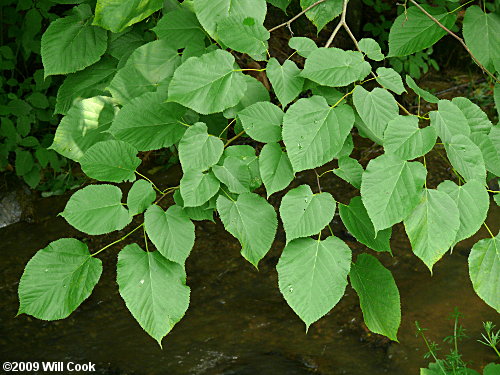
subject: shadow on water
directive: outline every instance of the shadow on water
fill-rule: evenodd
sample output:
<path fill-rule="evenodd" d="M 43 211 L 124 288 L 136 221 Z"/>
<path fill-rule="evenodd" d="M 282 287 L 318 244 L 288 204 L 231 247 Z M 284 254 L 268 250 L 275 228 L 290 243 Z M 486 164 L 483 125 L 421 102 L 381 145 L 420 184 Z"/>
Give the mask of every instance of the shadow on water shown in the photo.
<path fill-rule="evenodd" d="M 196 244 L 187 263 L 188 284 L 191 288 L 191 305 L 185 317 L 163 341 L 163 350 L 141 329 L 127 310 L 117 291 L 115 267 L 118 248 L 112 248 L 103 253 L 104 272 L 92 295 L 68 318 L 62 321 L 44 322 L 25 315 L 14 318 L 17 311 L 17 286 L 25 264 L 37 250 L 58 238 L 75 236 L 86 239 L 67 225 L 56 213 L 62 211 L 67 198 L 53 197 L 38 202 L 36 209 L 38 219 L 36 224 L 19 223 L 0 229 L 1 283 L 0 345 L 2 361 L 54 361 L 95 362 L 100 374 L 194 374 L 199 375 L 294 374 L 418 374 L 419 368 L 425 366 L 423 343 L 414 334 L 414 321 L 418 320 L 428 331 L 430 339 L 440 341 L 452 332 L 452 322 L 447 319 L 456 305 L 464 315 L 463 323 L 470 338 L 460 345 L 465 360 L 473 361 L 473 367 L 480 369 L 487 363 L 495 360 L 494 354 L 477 342 L 482 328 L 482 321 L 490 320 L 498 324 L 498 315 L 474 294 L 468 277 L 467 264 L 468 250 L 477 239 L 488 237 L 482 230 L 471 240 L 464 242 L 435 266 L 434 277 L 412 253 L 402 227 L 396 225 L 392 240 L 394 257 L 381 253 L 378 258 L 393 272 L 401 294 L 403 319 L 399 334 L 400 343 L 394 343 L 367 331 L 363 324 L 357 296 L 350 287 L 338 305 L 305 333 L 305 326 L 287 305 L 278 289 L 275 267 L 284 244 L 284 233 L 280 229 L 274 246 L 257 271 L 240 256 L 238 242 L 225 232 L 221 223 L 202 222 L 196 225 Z M 324 182 L 324 189 L 331 192 L 337 200 L 347 203 L 351 196 L 337 194 L 346 190 L 340 181 L 327 177 Z M 350 240 L 344 230 L 338 229 L 335 234 L 343 238 L 353 248 L 354 256 L 367 249 Z M 493 228 L 498 229 L 498 207 L 492 206 L 488 221 Z M 103 245 L 97 238 L 91 238 L 88 245 L 95 250 Z M 303 175 L 295 184 L 315 181 L 312 176 Z M 336 216 L 333 228 L 344 228 Z M 110 238 L 104 238 L 103 243 L 110 242 Z"/>

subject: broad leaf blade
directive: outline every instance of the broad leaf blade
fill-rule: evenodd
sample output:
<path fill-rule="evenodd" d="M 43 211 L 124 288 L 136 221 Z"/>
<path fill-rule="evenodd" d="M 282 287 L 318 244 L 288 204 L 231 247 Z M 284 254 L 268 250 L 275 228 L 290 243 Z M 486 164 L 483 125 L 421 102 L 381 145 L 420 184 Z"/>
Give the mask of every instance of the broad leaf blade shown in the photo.
<path fill-rule="evenodd" d="M 286 60 L 281 66 L 276 58 L 271 58 L 267 64 L 266 73 L 282 106 L 284 107 L 297 98 L 302 90 L 304 83 L 304 79 L 300 75 L 301 71 L 292 60 Z"/>
<path fill-rule="evenodd" d="M 259 161 L 260 173 L 267 192 L 268 197 L 274 193 L 282 190 L 286 188 L 294 178 L 293 169 L 286 152 L 282 151 L 281 146 L 276 143 L 269 143 L 264 146 L 259 156 Z"/>
<path fill-rule="evenodd" d="M 318 34 L 328 23 L 341 14 L 342 10 L 342 1 L 338 0 L 326 0 L 326 1 L 317 5 L 305 13 L 307 17 L 317 28 Z M 318 0 L 301 0 L 300 4 L 303 10 L 314 4 Z"/>
<path fill-rule="evenodd" d="M 452 165 L 462 176 L 467 181 L 475 179 L 481 181 L 485 181 L 486 177 L 486 170 L 485 165 L 481 151 L 477 145 L 469 138 L 461 134 L 459 134 L 452 137 L 449 143 L 445 143 L 445 147 L 447 155 Z"/>
<path fill-rule="evenodd" d="M 145 180 L 141 179 L 136 181 L 132 186 L 127 196 L 127 205 L 131 216 L 139 214 L 143 212 L 152 204 L 156 197 L 156 194 L 153 188 L 151 183 Z"/>
<path fill-rule="evenodd" d="M 445 143 L 450 141 L 454 135 L 461 134 L 467 137 L 471 134 L 471 130 L 468 124 L 468 122 L 464 114 L 456 104 L 448 100 L 440 100 L 438 104 L 438 110 L 429 113 L 430 123 L 435 129 L 440 139 Z"/>
<path fill-rule="evenodd" d="M 207 126 L 203 123 L 196 123 L 187 129 L 179 144 L 179 157 L 183 171 L 191 170 L 200 171 L 204 171 L 217 163 L 222 155 L 224 148 L 224 144 L 221 139 L 210 134 L 209 136 Z"/>
<path fill-rule="evenodd" d="M 280 141 L 281 139 L 282 126 L 284 114 L 280 108 L 269 102 L 258 102 L 246 108 L 238 113 L 238 116 L 246 133 L 251 137 L 256 140 L 263 143 L 276 142 Z"/>
<path fill-rule="evenodd" d="M 184 203 L 183 207 L 196 207 L 201 206 L 217 194 L 220 187 L 220 182 L 214 175 L 212 172 L 204 173 L 198 170 L 187 170 L 184 174 L 180 182 L 180 192 Z"/>

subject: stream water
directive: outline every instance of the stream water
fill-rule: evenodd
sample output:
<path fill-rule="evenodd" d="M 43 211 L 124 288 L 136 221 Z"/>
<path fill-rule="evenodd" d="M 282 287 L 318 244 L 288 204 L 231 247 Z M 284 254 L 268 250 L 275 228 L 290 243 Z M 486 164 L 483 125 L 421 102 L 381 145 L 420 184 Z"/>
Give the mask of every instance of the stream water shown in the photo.
<path fill-rule="evenodd" d="M 36 251 L 55 239 L 72 236 L 85 239 L 55 214 L 62 210 L 68 196 L 47 198 L 36 202 L 36 223 L 19 223 L 0 229 L 1 282 L 0 319 L 0 360 L 5 361 L 55 361 L 94 362 L 99 374 L 192 374 L 196 375 L 235 374 L 291 375 L 298 374 L 375 374 L 414 375 L 429 362 L 422 358 L 426 350 L 421 339 L 415 337 L 414 321 L 418 320 L 427 330 L 429 338 L 443 344 L 441 339 L 452 333 L 453 323 L 447 318 L 456 306 L 464 315 L 462 322 L 469 337 L 460 346 L 463 356 L 477 371 L 496 358 L 494 353 L 476 341 L 480 336 L 483 321 L 490 320 L 500 325 L 498 314 L 475 295 L 468 277 L 467 264 L 468 250 L 477 239 L 487 237 L 487 233 L 482 230 L 472 239 L 462 243 L 436 265 L 433 276 L 412 253 L 401 226 L 396 226 L 391 243 L 395 255 L 380 254 L 379 258 L 393 273 L 400 291 L 402 304 L 402 321 L 397 344 L 367 331 L 363 324 L 357 296 L 349 286 L 341 301 L 330 313 L 312 326 L 306 335 L 304 325 L 284 301 L 278 289 L 275 267 L 284 244 L 284 234 L 280 228 L 274 246 L 257 271 L 239 255 L 239 243 L 224 230 L 221 221 L 196 223 L 196 244 L 187 263 L 188 284 L 191 288 L 191 304 L 186 316 L 163 341 L 163 349 L 140 328 L 126 308 L 117 290 L 115 266 L 117 253 L 124 243 L 103 253 L 104 272 L 92 295 L 68 318 L 62 321 L 46 322 L 24 315 L 15 318 L 18 306 L 17 287 L 24 266 Z M 370 251 L 351 240 L 336 217 L 333 224 L 335 234 L 347 241 L 355 255 L 362 251 Z M 324 188 L 346 204 L 350 194 L 338 194 L 346 186 L 327 177 Z M 488 222 L 493 229 L 498 230 L 499 207 L 492 205 Z M 103 245 L 93 238 L 88 243 L 95 250 Z M 311 181 L 311 176 L 304 175 L 295 184 Z M 115 237 L 108 237 L 100 241 L 109 242 Z"/>

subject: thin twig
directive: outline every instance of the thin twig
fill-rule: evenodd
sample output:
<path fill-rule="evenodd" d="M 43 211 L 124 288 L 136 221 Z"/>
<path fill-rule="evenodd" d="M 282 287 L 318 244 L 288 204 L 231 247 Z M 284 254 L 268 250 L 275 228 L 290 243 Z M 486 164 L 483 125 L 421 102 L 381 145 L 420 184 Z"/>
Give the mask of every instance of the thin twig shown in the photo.
<path fill-rule="evenodd" d="M 441 28 L 454 38 L 459 41 L 475 62 L 483 71 L 485 73 L 492 77 L 496 82 L 500 83 L 498 79 L 480 63 L 466 44 L 462 38 L 461 38 L 446 27 L 442 23 L 429 13 L 419 4 L 414 0 L 408 0 L 413 4 L 421 11 Z"/>
<path fill-rule="evenodd" d="M 318 0 L 318 1 L 314 3 L 295 16 L 289 20 L 268 30 L 270 32 L 272 32 L 284 26 L 286 26 L 290 27 L 290 24 L 308 11 L 313 8 L 322 3 L 326 1 L 327 0 Z"/>
<path fill-rule="evenodd" d="M 228 140 L 224 146 L 225 148 L 229 145 L 234 141 L 240 137 L 246 132 L 244 130 L 232 138 Z"/>
<path fill-rule="evenodd" d="M 343 5 L 343 9 L 341 15 L 341 19 L 336 27 L 325 45 L 325 48 L 328 48 L 332 43 L 336 35 L 342 26 L 346 27 L 346 19 L 347 5 L 349 1 L 350 0 L 344 0 Z M 349 30 L 348 34 L 351 31 Z M 357 42 L 356 40 L 356 44 L 357 46 Z"/>

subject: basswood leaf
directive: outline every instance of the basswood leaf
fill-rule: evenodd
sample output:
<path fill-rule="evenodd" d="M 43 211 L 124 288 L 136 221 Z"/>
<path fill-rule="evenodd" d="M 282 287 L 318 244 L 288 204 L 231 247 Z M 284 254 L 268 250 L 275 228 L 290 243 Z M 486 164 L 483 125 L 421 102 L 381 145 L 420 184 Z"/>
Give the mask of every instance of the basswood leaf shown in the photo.
<path fill-rule="evenodd" d="M 481 181 L 485 181 L 486 177 L 486 170 L 485 165 L 481 151 L 477 145 L 469 138 L 461 134 L 453 136 L 449 142 L 444 144 L 448 158 L 452 165 L 466 181 L 474 179 Z"/>
<path fill-rule="evenodd" d="M 249 56 L 258 61 L 266 60 L 266 55 L 268 47 L 267 41 L 271 35 L 262 24 L 257 23 L 255 19 L 251 17 L 241 16 L 230 16 L 218 22 L 217 27 L 217 33 L 220 39 L 228 48 L 233 49 L 239 52 L 248 54 Z"/>
<path fill-rule="evenodd" d="M 267 64 L 266 73 L 281 104 L 282 104 L 283 108 L 298 97 L 302 90 L 304 83 L 304 79 L 300 75 L 301 71 L 292 60 L 286 60 L 281 66 L 277 59 L 271 58 Z"/>
<path fill-rule="evenodd" d="M 253 193 L 245 193 L 238 196 L 237 200 L 232 200 L 224 195 L 220 195 L 217 200 L 217 210 L 226 230 L 236 238 L 237 238 L 242 247 L 241 252 L 244 258 L 257 267 L 259 262 L 266 254 L 269 250 L 274 240 L 277 227 L 277 222 L 276 213 L 273 207 L 263 198 Z"/>
<path fill-rule="evenodd" d="M 434 147 L 436 141 L 437 135 L 433 127 L 428 126 L 422 129 L 418 128 L 418 118 L 413 116 L 398 116 L 389 122 L 384 134 L 384 148 L 387 153 L 393 153 L 405 160 L 411 160 L 426 154 Z"/>
<path fill-rule="evenodd" d="M 421 194 L 427 172 L 423 165 L 418 162 L 407 162 L 392 154 L 384 154 L 371 160 L 362 176 L 361 195 L 363 203 L 373 224 L 376 232 L 390 227 L 408 217 L 419 203 L 421 199 Z"/>
<path fill-rule="evenodd" d="M 500 313 L 500 288 L 498 288 L 500 280 L 500 237 L 498 233 L 496 237 L 481 240 L 474 245 L 471 251 L 468 259 L 469 269 L 469 275 L 474 289 L 479 297 Z"/>
<path fill-rule="evenodd" d="M 245 82 L 246 80 L 247 87 L 244 95 L 237 105 L 227 109 L 223 111 L 223 116 L 228 119 L 237 117 L 237 114 L 246 108 L 258 102 L 270 102 L 270 97 L 269 92 L 266 88 L 260 81 L 253 77 L 249 75 L 243 75 Z"/>
<path fill-rule="evenodd" d="M 116 34 L 111 33 L 107 52 L 116 59 L 120 60 L 119 64 L 119 68 L 125 65 L 128 58 L 132 53 L 135 50 L 146 43 L 148 40 L 144 39 L 150 36 L 146 34 L 138 28 L 132 28 L 124 32 Z"/>
<path fill-rule="evenodd" d="M 175 204 L 182 207 L 184 213 L 192 220 L 198 221 L 209 220 L 214 222 L 213 216 L 215 209 L 215 204 L 217 197 L 217 195 L 212 198 L 207 202 L 200 206 L 196 207 L 183 207 L 184 203 L 181 195 L 179 189 L 177 189 L 173 196 Z"/>
<path fill-rule="evenodd" d="M 246 108 L 238 113 L 238 116 L 246 133 L 255 140 L 265 143 L 272 142 L 277 142 L 281 140 L 281 126 L 283 121 L 284 113 L 279 107 L 269 102 L 258 102 Z"/>
<path fill-rule="evenodd" d="M 235 60 L 233 56 L 228 52 L 221 50 L 217 50 L 198 57 L 193 57 L 189 59 L 176 70 L 169 87 L 169 101 L 177 102 L 200 113 L 205 114 L 220 112 L 228 108 L 235 106 L 242 98 L 247 88 L 247 84 L 242 73 L 234 71 Z"/>
<path fill-rule="evenodd" d="M 138 152 L 133 146 L 125 142 L 112 140 L 97 143 L 92 146 L 85 152 L 84 156 L 79 160 L 83 171 L 87 176 L 101 181 L 118 182 L 135 180 L 135 170 L 141 164 L 141 160 L 136 156 Z"/>
<path fill-rule="evenodd" d="M 219 190 L 220 186 L 219 180 L 214 175 L 212 172 L 204 173 L 199 170 L 186 170 L 180 182 L 180 192 L 182 196 L 184 204 L 183 207 L 197 207 L 202 205 L 208 201 L 211 198 L 216 195 Z"/>
<path fill-rule="evenodd" d="M 363 167 L 359 163 L 356 159 L 351 158 L 347 156 L 341 156 L 338 161 L 339 168 L 333 170 L 333 173 L 358 189 L 360 188 L 361 184 L 362 175 L 364 171 Z"/>
<path fill-rule="evenodd" d="M 363 55 L 359 52 L 355 51 L 346 51 L 336 48 L 319 48 L 311 52 L 306 60 L 301 76 L 309 79 L 321 85 L 336 87 L 346 86 L 356 81 L 364 79 L 370 73 L 371 69 L 370 64 L 363 59 Z"/>
<path fill-rule="evenodd" d="M 438 190 L 424 189 L 420 202 L 413 211 L 404 221 L 405 229 L 410 241 L 413 251 L 426 265 L 432 273 L 433 266 L 446 252 L 454 243 L 460 224 L 459 211 L 455 201 L 447 194 Z"/>
<path fill-rule="evenodd" d="M 51 243 L 45 248 L 37 252 L 27 264 L 20 280 L 18 292 L 20 304 L 18 314 L 28 314 L 38 319 L 47 320 L 56 320 L 66 318 L 86 299 L 90 296 L 102 273 L 102 264 L 100 260 L 91 256 L 86 244 L 76 239 L 70 238 L 63 238 Z"/>
<path fill-rule="evenodd" d="M 381 85 L 387 89 L 392 91 L 400 95 L 404 92 L 406 92 L 403 83 L 401 76 L 392 68 L 387 68 L 381 67 L 376 70 L 377 79 L 375 80 Z"/>
<path fill-rule="evenodd" d="M 242 162 L 247 167 L 250 178 L 248 184 L 251 191 L 252 191 L 258 188 L 262 185 L 262 181 L 260 176 L 259 165 L 259 159 L 256 155 L 256 150 L 252 146 L 246 145 L 238 145 L 236 146 L 230 146 L 225 149 L 223 156 L 223 158 L 230 158 L 232 157 Z"/>
<path fill-rule="evenodd" d="M 122 192 L 118 187 L 111 185 L 104 184 L 102 185 L 90 185 L 74 193 L 69 200 L 64 210 L 60 215 L 64 217 L 69 224 L 81 231 L 91 235 L 99 235 L 122 229 L 130 223 L 132 217 L 126 208 L 121 204 Z"/>
<path fill-rule="evenodd" d="M 141 21 L 160 9 L 162 8 L 164 0 L 97 0 L 95 11 L 95 18 L 93 24 L 116 33 L 121 32 L 129 26 Z"/>
<path fill-rule="evenodd" d="M 347 278 L 351 265 L 351 250 L 343 241 L 335 237 L 329 237 L 322 241 L 306 238 L 297 239 L 288 244 L 284 249 L 277 266 L 279 288 L 287 303 L 304 322 L 307 330 L 311 324 L 317 321 L 332 309 L 343 296 L 347 283 Z"/>
<path fill-rule="evenodd" d="M 67 114 L 72 105 L 76 100 L 88 98 L 104 94 L 104 90 L 112 76 L 116 71 L 116 60 L 109 57 L 103 57 L 100 61 L 95 64 L 88 67 L 81 71 L 68 75 L 59 89 L 57 95 L 57 99 L 54 114 Z"/>
<path fill-rule="evenodd" d="M 41 53 L 45 77 L 51 75 L 73 73 L 83 69 L 97 62 L 105 52 L 107 47 L 107 32 L 101 28 L 90 25 L 89 21 L 92 16 L 92 12 L 88 4 L 83 4 L 74 8 L 70 16 L 58 19 L 52 22 L 43 35 L 41 41 Z"/>
<path fill-rule="evenodd" d="M 187 128 L 181 122 L 182 117 L 185 113 L 187 109 L 176 103 L 164 103 L 160 94 L 159 93 L 146 93 L 132 100 L 121 109 L 118 113 L 109 130 L 109 131 L 115 138 L 126 142 L 134 146 L 140 151 L 149 151 L 169 147 L 178 142 L 179 142 Z"/>
<path fill-rule="evenodd" d="M 363 38 L 358 42 L 360 50 L 365 53 L 368 58 L 375 61 L 380 61 L 384 59 L 384 55 L 382 53 L 380 46 L 374 39 L 370 38 Z"/>
<path fill-rule="evenodd" d="M 144 221 L 146 232 L 158 251 L 166 258 L 183 266 L 194 244 L 195 238 L 195 230 L 194 225 L 184 212 L 181 207 L 175 205 L 169 207 L 166 212 L 160 207 L 156 205 L 151 205 L 146 211 L 144 217 Z"/>
<path fill-rule="evenodd" d="M 338 0 L 326 0 L 326 1 L 317 5 L 305 13 L 307 17 L 317 28 L 318 33 L 331 21 L 338 16 L 339 16 L 342 11 L 342 1 Z M 300 0 L 300 4 L 303 10 L 314 4 L 318 0 Z"/>
<path fill-rule="evenodd" d="M 438 136 L 445 143 L 450 142 L 454 135 L 461 134 L 467 137 L 470 135 L 471 131 L 468 122 L 463 113 L 455 104 L 448 100 L 440 100 L 438 104 L 438 110 L 429 113 L 430 123 L 435 129 Z"/>
<path fill-rule="evenodd" d="M 306 37 L 294 37 L 290 38 L 289 43 L 290 48 L 295 49 L 300 56 L 305 57 L 307 58 L 311 52 L 317 49 L 318 47 L 315 42 L 311 39 Z M 285 60 L 288 61 L 290 60 Z"/>
<path fill-rule="evenodd" d="M 349 275 L 352 286 L 358 294 L 365 324 L 372 332 L 384 335 L 392 340 L 397 341 L 397 333 L 401 320 L 401 314 L 400 297 L 398 289 L 394 279 L 390 271 L 383 266 L 376 258 L 368 254 L 360 254 L 357 258 L 356 262 L 352 265 Z"/>
<path fill-rule="evenodd" d="M 361 197 L 357 196 L 351 199 L 349 205 L 339 204 L 339 210 L 340 216 L 346 228 L 358 241 L 372 249 L 379 252 L 391 252 L 390 243 L 390 239 L 392 232 L 392 228 L 388 228 L 376 233 L 374 227 L 362 202 Z"/>
<path fill-rule="evenodd" d="M 318 167 L 332 160 L 334 156 L 338 154 L 351 130 L 354 122 L 354 114 L 352 108 L 346 104 L 335 107 L 330 107 L 324 98 L 319 96 L 311 96 L 313 97 L 300 99 L 289 108 L 284 116 L 283 133 L 283 139 L 286 146 L 291 163 L 295 172 Z"/>
<path fill-rule="evenodd" d="M 228 187 L 229 191 L 236 194 L 240 194 L 251 191 L 251 184 L 252 176 L 247 164 L 241 159 L 234 157 L 225 158 L 222 166 L 216 164 L 212 169 L 217 179 Z"/>
<path fill-rule="evenodd" d="M 293 170 L 287 154 L 283 151 L 278 143 L 268 143 L 263 147 L 259 156 L 259 161 L 260 173 L 263 182 L 266 188 L 267 194 L 268 197 L 274 193 L 282 190 L 286 188 L 294 178 Z"/>
<path fill-rule="evenodd" d="M 441 28 L 417 7 L 413 6 L 408 8 L 405 12 L 398 16 L 391 27 L 389 35 L 389 57 L 400 56 L 405 56 L 425 49 L 432 46 L 446 34 L 446 31 Z M 447 28 L 451 28 L 455 24 L 456 17 L 453 13 L 449 13 L 443 8 L 439 8 L 423 5 L 426 11 L 432 15 Z"/>
<path fill-rule="evenodd" d="M 464 115 L 468 123 L 470 128 L 471 134 L 477 133 L 488 134 L 492 127 L 492 123 L 488 118 L 485 112 L 478 106 L 465 97 L 457 97 L 452 99 L 452 103 L 456 105 L 460 109 Z"/>
<path fill-rule="evenodd" d="M 291 2 L 291 0 L 267 0 L 267 2 L 279 8 L 285 12 L 286 14 L 286 10 L 289 5 Z"/>
<path fill-rule="evenodd" d="M 336 207 L 336 202 L 329 192 L 324 192 L 317 194 L 313 194 L 309 185 L 302 185 L 291 190 L 283 197 L 280 207 L 280 214 L 283 224 L 286 236 L 287 243 L 297 238 L 310 236 L 318 233 L 330 223 L 335 213 Z"/>
<path fill-rule="evenodd" d="M 167 81 L 173 76 L 174 72 L 180 64 L 181 59 L 178 53 L 167 40 L 157 40 L 141 46 L 132 52 L 126 63 L 117 73 L 111 82 L 108 88 L 114 98 L 115 98 L 123 105 L 129 102 L 133 99 L 147 92 L 156 91 L 159 86 Z"/>
<path fill-rule="evenodd" d="M 344 95 L 344 94 L 339 91 L 338 89 L 331 87 L 314 84 L 315 86 L 310 89 L 311 91 L 314 95 L 323 96 L 326 100 L 329 105 L 334 106 L 338 105 L 342 100 Z M 308 81 L 311 82 L 312 84 L 312 81 Z"/>
<path fill-rule="evenodd" d="M 218 36 L 216 31 L 218 23 L 226 17 L 249 17 L 255 19 L 256 24 L 263 24 L 265 18 L 267 13 L 267 5 L 265 0 L 241 0 L 237 1 L 229 0 L 194 0 L 194 9 L 197 17 L 203 27 L 210 36 L 217 40 Z"/>
<path fill-rule="evenodd" d="M 151 252 L 145 252 L 135 243 L 123 248 L 118 255 L 117 270 L 117 280 L 120 294 L 129 310 L 143 329 L 161 345 L 161 340 L 172 329 L 175 324 L 181 320 L 189 306 L 190 289 L 186 284 L 186 275 L 182 266 L 166 259 L 157 251 Z"/>
<path fill-rule="evenodd" d="M 485 163 L 486 169 L 495 175 L 500 177 L 500 151 L 495 146 L 492 139 L 487 135 L 483 133 L 472 133 L 469 138 L 478 146 L 481 151 Z"/>
<path fill-rule="evenodd" d="M 467 8 L 463 22 L 463 34 L 465 42 L 476 58 L 489 70 L 494 71 L 500 59 L 500 53 L 499 49 L 500 41 L 500 17 L 496 12 L 484 13 L 479 6 L 473 5 Z"/>
<path fill-rule="evenodd" d="M 397 117 L 399 113 L 398 105 L 393 96 L 389 91 L 379 88 L 375 88 L 370 92 L 365 89 L 361 86 L 357 86 L 353 93 L 353 102 L 357 111 L 364 123 L 376 137 L 383 139 L 385 130 L 389 122 Z"/>
<path fill-rule="evenodd" d="M 224 150 L 224 143 L 217 137 L 208 134 L 207 127 L 204 123 L 198 122 L 187 129 L 179 144 L 179 157 L 183 171 L 192 170 L 197 170 L 202 171 L 206 170 L 218 162 Z"/>
<path fill-rule="evenodd" d="M 127 196 L 127 205 L 130 215 L 135 215 L 139 214 L 143 212 L 152 204 L 156 197 L 156 194 L 151 183 L 145 180 L 141 179 L 134 182 Z"/>
<path fill-rule="evenodd" d="M 417 95 L 425 100 L 430 103 L 437 103 L 441 100 L 429 92 L 420 88 L 416 83 L 411 76 L 407 75 L 406 76 L 406 83 Z"/>
<path fill-rule="evenodd" d="M 488 193 L 485 187 L 477 180 L 472 180 L 458 187 L 453 181 L 448 180 L 443 182 L 438 186 L 438 190 L 446 193 L 453 199 L 458 208 L 460 223 L 454 242 L 455 244 L 462 240 L 470 237 L 478 231 L 486 218 L 490 202 Z"/>
<path fill-rule="evenodd" d="M 168 41 L 174 49 L 185 48 L 193 42 L 196 42 L 205 38 L 205 34 L 194 13 L 184 9 L 179 9 L 167 13 L 161 18 L 156 26 L 152 30 L 157 35 L 159 39 L 164 39 Z"/>

